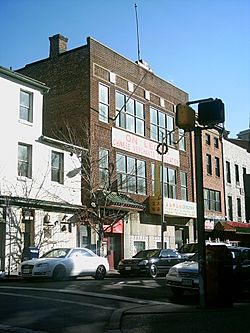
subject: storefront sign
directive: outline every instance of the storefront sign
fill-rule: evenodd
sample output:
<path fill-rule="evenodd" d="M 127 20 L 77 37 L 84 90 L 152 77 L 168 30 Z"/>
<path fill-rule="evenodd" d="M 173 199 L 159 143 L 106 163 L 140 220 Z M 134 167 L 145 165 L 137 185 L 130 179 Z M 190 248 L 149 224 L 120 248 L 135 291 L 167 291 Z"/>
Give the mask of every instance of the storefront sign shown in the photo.
<path fill-rule="evenodd" d="M 162 215 L 161 214 L 161 203 L 162 201 L 160 197 L 152 196 L 149 197 L 149 202 L 150 214 Z"/>
<path fill-rule="evenodd" d="M 186 217 L 192 218 L 196 218 L 197 216 L 196 207 L 196 203 L 187 201 L 179 200 L 175 199 L 165 198 L 164 201 L 164 215 L 170 215 Z"/>
<path fill-rule="evenodd" d="M 161 161 L 161 155 L 157 153 L 156 148 L 157 150 L 158 143 L 133 134 L 128 132 L 126 132 L 116 128 L 112 128 L 112 146 L 119 149 L 124 150 L 128 152 L 136 154 L 156 160 Z M 168 152 L 164 156 L 164 162 L 173 165 L 178 166 L 180 165 L 179 156 L 179 151 L 172 148 L 168 147 Z"/>
<path fill-rule="evenodd" d="M 209 220 L 205 220 L 205 230 L 213 230 L 214 228 L 214 221 Z"/>

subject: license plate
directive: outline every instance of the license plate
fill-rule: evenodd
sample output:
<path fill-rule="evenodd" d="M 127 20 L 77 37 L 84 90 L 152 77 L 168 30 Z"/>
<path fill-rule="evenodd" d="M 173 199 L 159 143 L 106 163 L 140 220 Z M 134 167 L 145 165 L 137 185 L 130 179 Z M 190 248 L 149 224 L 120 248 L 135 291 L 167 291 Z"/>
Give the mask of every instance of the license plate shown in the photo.
<path fill-rule="evenodd" d="M 131 267 L 130 266 L 126 266 L 125 269 L 125 270 L 129 271 L 127 270 L 131 270 Z"/>
<path fill-rule="evenodd" d="M 188 286 L 192 286 L 193 282 L 193 280 L 191 279 L 183 279 L 182 282 L 183 285 Z"/>
<path fill-rule="evenodd" d="M 31 272 L 31 270 L 29 269 L 23 269 L 23 273 L 26 274 L 32 273 Z"/>

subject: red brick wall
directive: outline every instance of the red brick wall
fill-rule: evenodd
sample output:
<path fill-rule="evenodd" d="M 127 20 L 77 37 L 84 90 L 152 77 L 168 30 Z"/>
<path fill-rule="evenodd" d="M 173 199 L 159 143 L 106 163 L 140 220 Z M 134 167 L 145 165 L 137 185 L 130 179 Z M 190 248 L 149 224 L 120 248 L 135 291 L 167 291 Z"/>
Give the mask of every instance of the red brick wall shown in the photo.
<path fill-rule="evenodd" d="M 88 37 L 87 45 L 61 54 L 56 57 L 47 59 L 31 64 L 20 70 L 20 72 L 46 83 L 50 88 L 49 93 L 44 96 L 44 134 L 53 137 L 64 139 L 67 134 L 65 127 L 65 121 L 77 134 L 77 139 L 74 143 L 80 145 L 84 126 L 90 129 L 91 155 L 98 160 L 98 151 L 99 147 L 110 149 L 111 162 L 115 162 L 115 152 L 111 145 L 111 134 L 112 122 L 106 124 L 99 121 L 98 108 L 98 83 L 102 82 L 110 87 L 110 117 L 115 117 L 115 91 L 118 90 L 130 96 L 127 86 L 128 80 L 136 84 L 142 81 L 132 96 L 145 104 L 146 124 L 146 138 L 150 139 L 150 118 L 149 107 L 153 106 L 159 110 L 174 116 L 174 105 L 188 101 L 188 97 L 186 93 L 141 67 L 137 64 L 127 59 L 103 45 Z M 177 168 L 177 198 L 180 199 L 180 178 L 179 169 L 188 172 L 188 200 L 193 201 L 192 182 L 192 165 L 189 134 L 186 134 L 187 146 L 187 152 L 180 152 L 180 168 Z M 147 164 L 148 196 L 151 192 L 151 159 L 143 158 Z M 116 85 L 109 81 L 109 71 L 116 74 Z M 145 99 L 144 94 L 145 89 L 151 93 L 150 101 Z M 134 198 L 141 201 L 146 200 L 145 196 L 135 195 Z M 93 170 L 93 176 L 98 184 L 97 170 Z M 165 102 L 165 107 L 160 106 L 160 96 Z M 136 156 L 141 159 L 141 156 Z"/>

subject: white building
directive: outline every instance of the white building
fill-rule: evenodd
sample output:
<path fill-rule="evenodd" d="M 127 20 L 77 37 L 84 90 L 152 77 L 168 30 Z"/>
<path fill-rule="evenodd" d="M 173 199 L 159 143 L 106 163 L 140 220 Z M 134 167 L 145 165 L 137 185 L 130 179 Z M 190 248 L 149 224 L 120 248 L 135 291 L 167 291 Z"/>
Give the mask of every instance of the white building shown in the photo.
<path fill-rule="evenodd" d="M 227 221 L 246 222 L 250 221 L 246 221 L 246 217 L 245 202 L 246 198 L 244 186 L 244 174 L 250 174 L 250 153 L 244 148 L 234 143 L 232 143 L 237 140 L 225 139 L 223 141 L 224 160 L 225 184 L 225 195 L 227 215 Z"/>
<path fill-rule="evenodd" d="M 43 94 L 47 92 L 49 88 L 42 83 L 2 67 L 0 67 L 0 108 L 2 112 L 0 126 L 0 264 L 0 270 L 10 273 L 16 271 L 22 257 L 27 255 L 27 251 L 30 246 L 37 246 L 42 253 L 56 244 L 60 247 L 65 246 L 75 246 L 79 244 L 79 231 L 75 223 L 71 223 L 70 219 L 81 204 L 81 185 L 80 164 L 78 153 L 81 153 L 81 148 L 66 144 L 54 139 L 47 138 L 42 135 L 42 120 Z"/>

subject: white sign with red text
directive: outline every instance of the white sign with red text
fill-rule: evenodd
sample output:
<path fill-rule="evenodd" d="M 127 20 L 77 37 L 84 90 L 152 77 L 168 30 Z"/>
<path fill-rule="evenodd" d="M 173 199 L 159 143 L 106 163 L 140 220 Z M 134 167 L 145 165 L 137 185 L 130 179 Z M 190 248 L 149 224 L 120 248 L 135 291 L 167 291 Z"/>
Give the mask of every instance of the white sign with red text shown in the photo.
<path fill-rule="evenodd" d="M 174 199 L 166 198 L 164 198 L 164 215 L 172 215 L 186 217 L 193 218 L 197 218 L 196 203 L 192 202 Z"/>
<path fill-rule="evenodd" d="M 126 132 L 116 128 L 112 128 L 112 146 L 119 149 L 146 157 L 156 160 L 161 161 L 162 157 L 158 152 L 157 154 L 157 150 L 158 143 L 133 134 L 128 132 Z M 164 156 L 164 162 L 176 166 L 180 165 L 179 155 L 179 151 L 172 148 L 168 147 L 168 152 Z"/>

